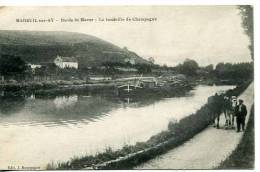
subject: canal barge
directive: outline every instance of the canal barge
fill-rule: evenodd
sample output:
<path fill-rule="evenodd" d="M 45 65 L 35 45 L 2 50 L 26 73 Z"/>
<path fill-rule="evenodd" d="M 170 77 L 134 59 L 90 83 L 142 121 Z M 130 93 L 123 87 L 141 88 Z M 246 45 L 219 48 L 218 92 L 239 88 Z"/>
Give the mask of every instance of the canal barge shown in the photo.
<path fill-rule="evenodd" d="M 183 80 L 177 79 L 172 80 L 163 78 L 147 77 L 140 77 L 137 81 L 137 79 L 132 80 L 130 78 L 129 80 L 125 79 L 125 83 L 121 84 L 117 86 L 119 96 L 125 96 L 129 97 L 136 96 L 134 97 L 148 96 L 153 95 L 151 96 L 158 95 L 164 95 L 166 96 L 177 95 L 191 89 L 192 88 L 191 84 L 188 83 L 187 80 Z"/>

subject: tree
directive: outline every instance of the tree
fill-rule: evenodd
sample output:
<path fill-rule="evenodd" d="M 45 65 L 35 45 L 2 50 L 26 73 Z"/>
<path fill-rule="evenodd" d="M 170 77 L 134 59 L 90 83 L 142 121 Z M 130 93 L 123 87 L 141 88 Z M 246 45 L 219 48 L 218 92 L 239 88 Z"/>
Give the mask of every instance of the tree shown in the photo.
<path fill-rule="evenodd" d="M 41 79 L 45 78 L 43 77 L 47 75 L 47 71 L 46 66 L 41 66 L 40 68 L 36 68 L 34 74 L 36 76 L 40 78 Z"/>
<path fill-rule="evenodd" d="M 198 64 L 195 60 L 187 59 L 186 59 L 183 64 L 182 64 L 178 66 L 180 74 L 181 73 L 187 75 L 192 76 L 196 75 L 197 70 L 199 69 L 199 65 Z"/>
<path fill-rule="evenodd" d="M 26 64 L 21 58 L 17 56 L 7 55 L 2 55 L 0 58 L 0 74 L 4 76 L 4 77 L 11 76 L 24 76 L 27 68 Z"/>
<path fill-rule="evenodd" d="M 116 73 L 118 73 L 118 70 L 111 64 L 109 63 L 105 65 L 104 74 L 104 76 L 112 76 L 110 77 L 114 78 Z"/>
<path fill-rule="evenodd" d="M 222 62 L 221 62 L 216 65 L 216 69 L 214 70 L 219 71 L 220 71 L 224 70 L 225 64 Z"/>
<path fill-rule="evenodd" d="M 253 62 L 250 63 L 239 63 L 235 64 L 227 63 L 218 63 L 216 66 L 215 73 L 217 78 L 218 77 L 220 79 L 237 80 L 235 81 L 244 80 L 252 79 L 253 77 Z"/>
<path fill-rule="evenodd" d="M 237 7 L 240 11 L 240 13 L 242 20 L 242 25 L 244 29 L 245 34 L 247 34 L 250 40 L 250 45 L 248 47 L 250 51 L 251 55 L 251 58 L 254 59 L 254 36 L 253 15 L 253 7 L 249 5 L 241 5 Z"/>
<path fill-rule="evenodd" d="M 136 65 L 137 69 L 139 74 L 146 74 L 151 72 L 152 70 L 151 71 L 151 66 L 150 65 L 142 64 L 138 64 L 140 65 Z"/>
<path fill-rule="evenodd" d="M 209 72 L 209 73 L 213 72 L 214 68 L 212 64 L 211 64 L 209 65 L 208 65 L 204 67 L 205 71 Z"/>
<path fill-rule="evenodd" d="M 149 57 L 148 60 L 151 64 L 154 64 L 155 60 L 153 57 Z"/>

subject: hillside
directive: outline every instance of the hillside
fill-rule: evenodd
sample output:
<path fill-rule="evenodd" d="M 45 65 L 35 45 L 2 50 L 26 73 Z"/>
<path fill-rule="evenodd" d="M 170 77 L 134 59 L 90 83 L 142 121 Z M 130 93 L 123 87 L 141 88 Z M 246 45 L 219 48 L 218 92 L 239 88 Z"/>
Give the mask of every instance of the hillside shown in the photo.
<path fill-rule="evenodd" d="M 85 34 L 69 32 L 59 31 L 12 31 L 0 30 L 0 53 L 5 54 L 17 55 L 27 62 L 31 63 L 52 62 L 57 55 L 64 56 L 72 56 L 76 57 L 79 62 L 80 67 L 84 67 L 96 65 L 99 65 L 105 62 L 123 62 L 125 58 L 133 58 L 138 63 L 146 63 L 148 62 L 140 57 L 135 53 L 121 48 L 108 42 L 93 36 Z"/>

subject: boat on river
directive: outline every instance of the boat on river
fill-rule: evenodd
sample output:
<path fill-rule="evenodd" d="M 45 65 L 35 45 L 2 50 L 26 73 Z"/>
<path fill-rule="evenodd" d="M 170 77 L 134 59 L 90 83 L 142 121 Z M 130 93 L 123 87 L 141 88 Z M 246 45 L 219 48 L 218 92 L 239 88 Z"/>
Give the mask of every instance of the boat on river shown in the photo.
<path fill-rule="evenodd" d="M 121 81 L 125 81 L 124 82 L 117 86 L 118 90 L 119 96 L 132 96 L 153 95 L 160 94 L 166 95 L 170 93 L 179 92 L 182 90 L 187 90 L 185 89 L 190 88 L 190 84 L 185 80 L 176 79 L 172 80 L 167 79 L 158 77 L 142 77 L 142 76 L 138 78 L 134 77 L 121 79 Z"/>
<path fill-rule="evenodd" d="M 142 89 L 143 91 L 143 87 L 130 84 L 131 83 L 129 83 L 122 85 L 118 86 L 118 89 L 119 95 L 137 95 L 137 93 L 141 91 Z"/>

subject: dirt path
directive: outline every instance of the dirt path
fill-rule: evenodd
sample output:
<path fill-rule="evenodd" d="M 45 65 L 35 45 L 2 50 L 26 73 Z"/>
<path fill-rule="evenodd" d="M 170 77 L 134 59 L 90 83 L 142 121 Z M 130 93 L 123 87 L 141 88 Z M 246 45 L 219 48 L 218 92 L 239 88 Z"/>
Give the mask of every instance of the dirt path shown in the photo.
<path fill-rule="evenodd" d="M 209 127 L 198 134 L 190 140 L 182 145 L 174 149 L 167 152 L 167 153 L 160 156 L 136 167 L 136 169 L 211 169 L 218 166 L 220 162 L 226 159 L 232 152 L 235 149 L 243 135 L 243 132 L 238 133 L 233 130 L 224 130 L 223 128 L 225 120 L 223 115 L 221 114 L 220 125 L 223 129 L 218 129 L 211 127 Z M 248 110 L 249 113 L 252 103 L 253 105 L 254 88 L 252 83 L 242 94 L 239 98 L 243 99 Z M 247 123 L 249 114 L 247 116 L 246 123 Z"/>

